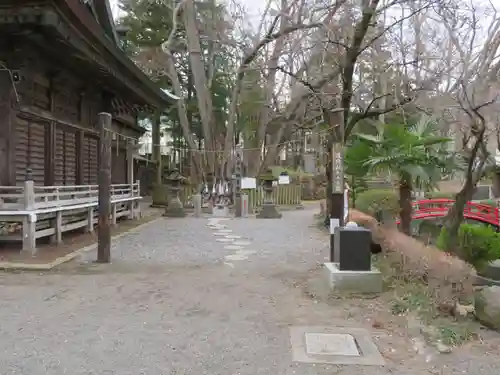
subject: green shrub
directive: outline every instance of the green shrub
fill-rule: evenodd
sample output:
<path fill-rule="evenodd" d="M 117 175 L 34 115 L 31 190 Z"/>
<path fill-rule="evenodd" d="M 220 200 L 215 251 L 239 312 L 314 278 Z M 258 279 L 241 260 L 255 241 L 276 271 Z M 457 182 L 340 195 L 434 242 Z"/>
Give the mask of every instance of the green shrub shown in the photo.
<path fill-rule="evenodd" d="M 495 231 L 492 227 L 481 224 L 462 224 L 459 229 L 458 246 L 459 253 L 462 258 L 479 270 L 493 260 L 500 259 L 500 234 Z M 445 227 L 443 227 L 436 245 L 442 250 L 449 251 L 449 236 Z"/>
<path fill-rule="evenodd" d="M 425 198 L 430 199 L 455 199 L 455 193 L 444 192 L 438 191 L 431 191 L 425 193 Z"/>
<path fill-rule="evenodd" d="M 296 170 L 295 170 L 291 168 L 287 168 L 280 166 L 278 166 L 274 165 L 276 166 L 271 166 L 269 167 L 271 170 L 274 177 L 277 178 L 279 177 L 281 173 L 285 172 L 290 176 L 291 180 L 295 178 L 299 178 L 305 176 L 312 177 L 313 175 L 309 173 L 307 173 L 300 169 Z"/>
<path fill-rule="evenodd" d="M 380 212 L 394 216 L 398 214 L 399 209 L 398 195 L 393 189 L 369 189 L 358 194 L 356 198 L 356 209 L 373 216 Z"/>
<path fill-rule="evenodd" d="M 441 229 L 440 233 L 436 241 L 436 247 L 440 249 L 440 250 L 447 251 L 449 250 L 449 235 L 446 227 L 444 225 Z"/>
<path fill-rule="evenodd" d="M 489 205 L 487 206 L 497 207 L 497 202 L 494 200 L 483 200 L 479 202 L 480 204 Z"/>

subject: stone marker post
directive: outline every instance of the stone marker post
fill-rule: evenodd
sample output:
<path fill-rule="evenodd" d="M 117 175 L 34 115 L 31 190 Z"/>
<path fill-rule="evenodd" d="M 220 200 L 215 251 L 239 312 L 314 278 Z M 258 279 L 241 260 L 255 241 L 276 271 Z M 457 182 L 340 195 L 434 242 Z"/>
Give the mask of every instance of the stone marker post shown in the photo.
<path fill-rule="evenodd" d="M 181 183 L 186 180 L 180 173 L 178 169 L 174 167 L 168 175 L 166 179 L 168 185 L 169 193 L 171 198 L 165 210 L 163 216 L 168 217 L 185 217 L 186 215 L 183 205 L 180 199 L 179 195 L 181 188 Z"/>
<path fill-rule="evenodd" d="M 335 228 L 334 253 L 332 257 L 335 263 L 339 263 L 339 269 L 343 271 L 371 271 L 371 231 L 363 227 L 352 227 L 339 227 Z"/>
<path fill-rule="evenodd" d="M 336 227 L 342 227 L 344 224 L 344 192 L 345 188 L 344 183 L 343 152 L 343 146 L 341 142 L 336 142 L 332 144 L 331 155 L 331 167 L 330 174 L 331 182 L 330 180 L 332 194 L 330 198 L 331 199 L 330 212 L 330 221 L 329 225 L 330 231 L 330 251 L 333 255 L 334 247 L 334 235 Z M 333 263 L 333 258 L 331 260 Z"/>
<path fill-rule="evenodd" d="M 248 194 L 243 194 L 242 192 L 241 197 L 241 201 L 242 217 L 247 217 L 249 214 L 249 198 Z"/>
<path fill-rule="evenodd" d="M 202 209 L 202 195 L 199 193 L 195 194 L 194 194 L 192 198 L 194 207 L 194 216 L 198 218 L 199 217 L 201 217 Z"/>
<path fill-rule="evenodd" d="M 33 256 L 36 252 L 36 214 L 31 214 L 23 216 L 23 225 L 22 230 L 23 238 L 22 251 L 30 251 Z M 23 192 L 24 194 L 24 209 L 27 211 L 31 211 L 35 209 L 35 198 L 34 183 L 32 175 L 32 171 L 29 167 L 26 171 L 26 175 L 25 179 Z"/>

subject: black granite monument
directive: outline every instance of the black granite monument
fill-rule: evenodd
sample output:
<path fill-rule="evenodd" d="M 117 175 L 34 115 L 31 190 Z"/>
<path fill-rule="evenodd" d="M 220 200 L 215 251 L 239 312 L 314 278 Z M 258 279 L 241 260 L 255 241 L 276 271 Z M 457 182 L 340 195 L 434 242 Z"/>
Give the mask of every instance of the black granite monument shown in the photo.
<path fill-rule="evenodd" d="M 338 269 L 341 271 L 371 271 L 371 231 L 362 227 L 336 227 L 334 234 L 334 242 L 332 262 L 338 263 Z"/>

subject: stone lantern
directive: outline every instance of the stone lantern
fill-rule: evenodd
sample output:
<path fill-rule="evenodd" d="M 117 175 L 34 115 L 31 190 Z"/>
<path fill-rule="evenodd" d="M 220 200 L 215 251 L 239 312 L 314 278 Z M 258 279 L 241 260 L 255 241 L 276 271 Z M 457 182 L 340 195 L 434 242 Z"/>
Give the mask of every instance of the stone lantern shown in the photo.
<path fill-rule="evenodd" d="M 186 181 L 186 178 L 182 176 L 178 169 L 174 168 L 170 172 L 165 179 L 167 183 L 167 188 L 170 196 L 170 200 L 163 216 L 170 217 L 185 217 L 186 215 L 183 205 L 180 199 L 179 194 L 181 189 L 181 185 Z"/>
<path fill-rule="evenodd" d="M 274 219 L 281 218 L 282 214 L 278 212 L 277 207 L 273 200 L 272 196 L 273 188 L 273 182 L 278 181 L 273 175 L 271 170 L 267 169 L 263 174 L 259 176 L 264 192 L 264 200 L 262 208 L 260 212 L 256 217 L 259 218 L 269 218 Z"/>

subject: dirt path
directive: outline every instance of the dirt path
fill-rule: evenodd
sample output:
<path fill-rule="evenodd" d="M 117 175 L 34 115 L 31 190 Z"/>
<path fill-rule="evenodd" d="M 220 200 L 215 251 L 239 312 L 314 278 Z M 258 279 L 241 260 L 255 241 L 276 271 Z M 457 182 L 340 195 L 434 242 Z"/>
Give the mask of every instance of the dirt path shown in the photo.
<path fill-rule="evenodd" d="M 175 374 L 245 375 L 338 374 L 353 375 L 420 374 L 424 373 L 491 375 L 499 373 L 500 365 L 492 352 L 498 353 L 499 337 L 490 334 L 486 343 L 472 345 L 442 356 L 412 340 L 412 327 L 404 331 L 380 299 L 360 300 L 324 299 L 318 279 L 319 266 L 328 254 L 327 239 L 313 226 L 311 208 L 301 211 L 285 212 L 281 220 L 236 219 L 219 222 L 217 229 L 208 227 L 208 219 L 160 219 L 115 241 L 112 250 L 114 262 L 110 265 L 95 265 L 88 262 L 94 254 L 86 254 L 79 261 L 47 274 L 4 274 L 0 276 L 1 322 L 0 360 L 3 374 L 40 375 L 78 374 L 160 375 Z M 340 326 L 368 328 L 386 361 L 386 366 L 326 365 L 293 362 L 289 331 L 292 326 Z"/>

